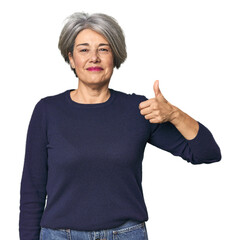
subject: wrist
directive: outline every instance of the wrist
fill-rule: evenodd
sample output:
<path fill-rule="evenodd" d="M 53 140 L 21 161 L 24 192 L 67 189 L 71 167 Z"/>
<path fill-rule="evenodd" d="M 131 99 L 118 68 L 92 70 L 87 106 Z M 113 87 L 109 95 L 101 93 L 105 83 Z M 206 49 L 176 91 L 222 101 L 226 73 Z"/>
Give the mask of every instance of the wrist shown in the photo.
<path fill-rule="evenodd" d="M 170 120 L 169 121 L 174 125 L 177 127 L 182 120 L 183 122 L 184 116 L 185 115 L 181 113 L 183 112 L 178 108 L 177 107 L 172 105 L 173 110 L 172 111 L 170 118 Z"/>

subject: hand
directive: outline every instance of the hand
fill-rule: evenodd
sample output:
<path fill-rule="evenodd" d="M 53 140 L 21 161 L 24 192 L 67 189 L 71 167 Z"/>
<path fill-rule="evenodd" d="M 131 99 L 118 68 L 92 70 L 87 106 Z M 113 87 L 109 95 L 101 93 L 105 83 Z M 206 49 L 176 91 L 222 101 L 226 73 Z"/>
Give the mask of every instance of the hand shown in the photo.
<path fill-rule="evenodd" d="M 160 81 L 156 80 L 153 87 L 155 95 L 155 98 L 154 98 L 144 101 L 139 104 L 140 113 L 146 117 L 144 118 L 148 120 L 152 123 L 161 123 L 174 120 L 173 119 L 173 113 L 175 112 L 176 108 L 167 101 L 162 94 L 159 88 L 159 82 Z"/>

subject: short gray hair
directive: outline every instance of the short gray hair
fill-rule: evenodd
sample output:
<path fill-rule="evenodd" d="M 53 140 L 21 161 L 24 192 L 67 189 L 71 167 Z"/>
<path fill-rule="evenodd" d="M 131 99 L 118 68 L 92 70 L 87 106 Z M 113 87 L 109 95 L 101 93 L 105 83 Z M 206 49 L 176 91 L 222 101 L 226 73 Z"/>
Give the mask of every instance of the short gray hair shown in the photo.
<path fill-rule="evenodd" d="M 63 28 L 59 38 L 58 48 L 60 49 L 61 53 L 65 60 L 65 61 L 69 63 L 69 58 L 68 56 L 69 52 L 73 54 L 73 50 L 76 38 L 79 32 L 85 29 L 90 29 L 97 32 L 103 36 L 108 41 L 113 52 L 114 62 L 114 66 L 118 69 L 127 57 L 125 39 L 123 31 L 117 22 L 114 18 L 105 14 L 101 13 L 90 14 L 82 12 L 78 12 L 69 16 Z M 72 69 L 76 74 L 75 69 Z"/>

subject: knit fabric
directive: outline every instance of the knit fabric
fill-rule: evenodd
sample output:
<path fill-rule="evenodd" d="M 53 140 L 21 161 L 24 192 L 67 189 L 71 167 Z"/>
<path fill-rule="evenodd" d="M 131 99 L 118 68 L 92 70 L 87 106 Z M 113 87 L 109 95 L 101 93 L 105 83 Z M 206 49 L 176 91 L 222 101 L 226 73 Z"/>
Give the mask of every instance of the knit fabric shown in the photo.
<path fill-rule="evenodd" d="M 147 221 L 148 215 L 142 191 L 142 163 L 145 147 L 147 143 L 181 157 L 192 164 L 211 163 L 221 160 L 220 150 L 211 133 L 205 126 L 199 123 L 199 130 L 197 136 L 192 140 L 186 140 L 175 127 L 169 122 L 161 124 L 151 123 L 140 114 L 139 103 L 148 99 L 144 95 L 128 94 L 109 88 L 111 95 L 107 102 L 91 104 L 83 104 L 73 101 L 70 96 L 70 89 L 56 95 L 42 98 L 35 105 L 28 128 L 24 164 L 21 181 L 19 231 L 21 240 L 39 240 L 40 227 L 59 229 L 68 228 L 76 230 L 94 231 L 117 227 L 128 220 Z M 161 159 L 160 151 L 156 158 Z"/>

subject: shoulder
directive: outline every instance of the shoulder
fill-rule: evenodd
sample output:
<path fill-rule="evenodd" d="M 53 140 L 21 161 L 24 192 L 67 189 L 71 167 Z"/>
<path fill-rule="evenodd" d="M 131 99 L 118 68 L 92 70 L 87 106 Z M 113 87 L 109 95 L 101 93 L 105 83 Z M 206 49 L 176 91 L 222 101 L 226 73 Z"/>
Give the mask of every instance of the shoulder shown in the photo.
<path fill-rule="evenodd" d="M 62 104 L 68 90 L 67 90 L 63 92 L 61 92 L 56 94 L 48 95 L 39 99 L 35 104 L 34 109 L 35 112 L 46 112 L 49 107 L 51 110 L 53 106 L 55 108 Z"/>
<path fill-rule="evenodd" d="M 69 90 L 65 90 L 65 91 L 58 93 L 46 96 L 41 98 L 40 101 L 47 103 L 60 101 L 61 100 L 65 97 L 68 91 L 71 91 Z"/>
<path fill-rule="evenodd" d="M 114 90 L 117 96 L 118 94 L 118 97 L 124 99 L 129 102 L 132 102 L 139 103 L 143 101 L 147 100 L 146 96 L 142 94 L 134 93 L 136 92 L 127 93 L 122 91 L 116 90 Z"/>
<path fill-rule="evenodd" d="M 39 107 L 44 108 L 47 106 L 58 104 L 61 104 L 66 96 L 67 92 L 71 90 L 65 90 L 65 91 L 58 93 L 50 95 L 48 95 L 39 99 L 35 106 L 35 107 Z"/>

